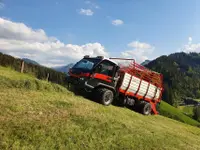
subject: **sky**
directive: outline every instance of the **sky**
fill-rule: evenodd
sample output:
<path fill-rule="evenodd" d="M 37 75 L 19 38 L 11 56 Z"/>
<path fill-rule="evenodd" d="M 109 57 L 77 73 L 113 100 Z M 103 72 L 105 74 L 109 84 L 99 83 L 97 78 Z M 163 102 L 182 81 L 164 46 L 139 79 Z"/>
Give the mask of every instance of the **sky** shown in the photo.
<path fill-rule="evenodd" d="M 26 0 L 0 0 L 0 52 L 21 58 L 28 58 L 36 61 L 43 65 L 50 67 L 66 65 L 66 64 L 77 61 L 85 55 L 97 56 L 102 55 L 108 57 L 117 57 L 134 58 L 136 62 L 140 63 L 147 59 L 152 60 L 159 56 L 182 51 L 187 52 L 200 52 L 200 0 L 41 0 L 28 1 Z"/>

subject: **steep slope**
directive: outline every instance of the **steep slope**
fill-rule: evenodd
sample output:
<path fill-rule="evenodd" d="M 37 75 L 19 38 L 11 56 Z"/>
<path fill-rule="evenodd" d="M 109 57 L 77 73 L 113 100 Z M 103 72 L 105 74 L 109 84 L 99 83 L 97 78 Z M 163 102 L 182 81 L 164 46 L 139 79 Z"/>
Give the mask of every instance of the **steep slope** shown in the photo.
<path fill-rule="evenodd" d="M 0 149 L 138 149 L 146 150 L 153 149 L 189 149 L 191 150 L 200 149 L 200 129 L 177 121 L 160 116 L 144 116 L 134 112 L 126 108 L 121 108 L 113 106 L 106 107 L 78 96 L 76 96 L 62 87 L 58 85 L 38 80 L 30 76 L 18 73 L 6 68 L 0 67 L 0 136 Z"/>
<path fill-rule="evenodd" d="M 194 115 L 194 106 L 179 106 L 178 108 L 185 114 L 191 117 L 191 119 Z"/>
<path fill-rule="evenodd" d="M 193 119 L 192 120 L 192 115 L 190 118 L 189 115 L 191 114 L 184 115 L 186 114 L 184 110 L 181 110 L 174 107 L 163 101 L 161 103 L 160 110 L 159 110 L 161 115 L 165 116 L 169 118 L 170 118 L 186 123 L 191 125 L 198 126 L 200 127 L 200 123 L 197 121 Z"/>
<path fill-rule="evenodd" d="M 177 53 L 167 56 L 162 56 L 152 61 L 148 64 L 145 66 L 155 71 L 157 71 L 163 74 L 164 78 L 164 87 L 165 91 L 164 92 L 163 99 L 170 104 L 177 105 L 178 105 L 183 102 L 184 98 L 190 97 L 193 98 L 200 98 L 200 54 L 196 53 L 188 53 L 190 54 L 182 53 Z"/>

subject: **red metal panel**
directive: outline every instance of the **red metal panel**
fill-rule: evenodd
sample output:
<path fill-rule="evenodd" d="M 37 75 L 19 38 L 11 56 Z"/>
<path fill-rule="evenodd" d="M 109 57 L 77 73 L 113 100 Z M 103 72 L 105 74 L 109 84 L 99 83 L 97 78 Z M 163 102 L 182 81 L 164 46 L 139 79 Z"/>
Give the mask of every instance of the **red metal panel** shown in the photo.
<path fill-rule="evenodd" d="M 156 105 L 157 103 L 150 102 L 153 113 L 156 115 L 158 114 L 158 111 L 156 109 Z"/>
<path fill-rule="evenodd" d="M 132 63 L 131 63 L 127 66 L 121 66 L 120 69 L 122 72 L 125 72 L 142 79 L 158 87 L 163 88 L 162 77 L 162 75 L 156 72 L 150 70 L 146 68 L 145 67 L 138 64 L 133 61 Z"/>
<path fill-rule="evenodd" d="M 152 111 L 154 114 L 158 114 L 158 110 L 157 112 L 156 107 L 157 102 L 152 102 L 152 99 L 148 98 L 144 98 L 143 96 L 137 94 L 135 95 L 134 93 L 128 92 L 127 95 L 134 97 L 135 97 L 139 100 L 143 100 L 143 99 L 151 104 Z M 125 93 L 126 91 L 122 89 L 120 89 L 118 90 L 122 93 Z"/>
<path fill-rule="evenodd" d="M 127 93 L 129 92 L 127 92 L 130 86 L 132 79 L 132 75 L 129 82 L 129 83 L 125 91 L 125 95 L 129 94 Z"/>
<path fill-rule="evenodd" d="M 69 74 L 69 75 L 75 77 L 79 78 L 82 77 L 89 77 L 90 74 L 88 73 L 82 73 L 78 75 L 74 74 L 73 75 L 70 71 Z"/>
<path fill-rule="evenodd" d="M 136 98 L 139 100 L 144 100 L 150 103 L 152 108 L 152 110 L 154 114 L 158 114 L 158 113 L 156 109 L 156 105 L 158 101 L 159 103 L 161 100 L 162 95 L 163 91 L 163 78 L 162 74 L 160 74 L 156 72 L 150 70 L 143 66 L 138 64 L 132 59 L 114 58 L 112 59 L 127 60 L 131 60 L 131 62 L 130 64 L 126 66 L 120 65 L 120 71 L 123 75 L 123 73 L 127 73 L 140 79 L 140 83 L 136 92 L 137 93 L 127 92 L 127 91 L 130 86 L 131 81 L 130 83 L 129 81 L 128 87 L 124 90 L 120 88 L 119 91 L 121 93 L 125 95 L 131 96 Z M 154 97 L 151 99 L 146 97 L 147 93 L 148 93 L 150 84 L 154 85 L 155 86 L 160 89 L 161 89 L 161 94 L 160 92 L 159 98 L 156 98 L 155 100 L 156 90 Z M 142 80 L 148 82 L 148 87 L 146 92 L 144 96 L 139 95 L 138 92 L 140 88 Z"/>
<path fill-rule="evenodd" d="M 150 82 L 148 82 L 148 86 L 146 92 L 144 96 L 145 99 L 146 97 L 146 96 L 149 90 L 150 84 Z"/>
<path fill-rule="evenodd" d="M 125 90 L 124 90 L 120 88 L 119 91 L 121 93 L 125 93 Z"/>
<path fill-rule="evenodd" d="M 111 82 L 112 81 L 110 76 L 105 75 L 103 74 L 95 73 L 94 76 L 94 78 L 103 80 L 107 82 Z"/>
<path fill-rule="evenodd" d="M 141 78 L 140 81 L 140 82 L 137 90 L 135 94 L 136 96 L 139 91 L 141 86 L 142 80 Z"/>

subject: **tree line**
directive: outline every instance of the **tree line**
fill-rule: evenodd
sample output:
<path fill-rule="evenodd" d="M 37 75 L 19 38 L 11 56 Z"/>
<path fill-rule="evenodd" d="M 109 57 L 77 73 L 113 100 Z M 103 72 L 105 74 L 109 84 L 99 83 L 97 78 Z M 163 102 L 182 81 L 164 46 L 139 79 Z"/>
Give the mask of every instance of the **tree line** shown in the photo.
<path fill-rule="evenodd" d="M 184 101 L 185 98 L 188 97 L 197 99 L 200 98 L 200 54 L 198 53 L 187 53 L 181 52 L 179 53 L 175 53 L 168 56 L 162 56 L 152 61 L 146 65 L 146 67 L 158 72 L 162 73 L 164 77 L 164 87 L 163 100 L 172 105 L 177 106 Z"/>
<path fill-rule="evenodd" d="M 48 81 L 59 84 L 64 85 L 66 85 L 66 74 L 64 73 L 58 72 L 50 68 L 45 67 L 40 65 L 36 65 L 31 63 L 24 62 L 24 67 L 23 71 L 24 73 L 28 73 L 34 75 L 36 78 L 44 80 L 48 77 Z M 10 67 L 17 71 L 21 72 L 21 68 L 23 60 L 18 58 L 15 58 L 9 55 L 5 54 L 4 54 L 0 52 L 0 65 L 6 67 Z"/>

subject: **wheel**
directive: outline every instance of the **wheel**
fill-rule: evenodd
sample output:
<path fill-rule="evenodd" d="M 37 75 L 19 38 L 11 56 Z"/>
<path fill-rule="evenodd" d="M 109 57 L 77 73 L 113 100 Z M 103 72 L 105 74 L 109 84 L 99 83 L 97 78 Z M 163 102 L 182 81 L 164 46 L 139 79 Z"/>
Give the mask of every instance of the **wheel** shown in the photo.
<path fill-rule="evenodd" d="M 98 88 L 95 93 L 95 96 L 98 101 L 102 104 L 106 106 L 110 105 L 113 101 L 114 96 L 112 91 L 108 89 L 104 88 Z"/>
<path fill-rule="evenodd" d="M 73 92 L 74 88 L 74 86 L 70 83 L 67 84 L 67 89 L 72 92 Z"/>
<path fill-rule="evenodd" d="M 147 115 L 151 114 L 151 104 L 149 103 L 143 103 L 142 106 L 142 114 Z"/>

